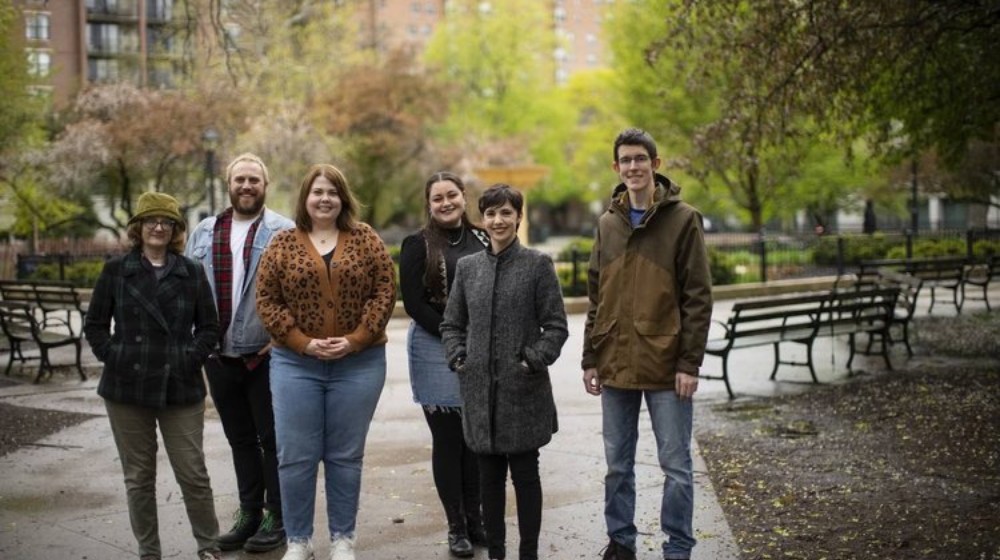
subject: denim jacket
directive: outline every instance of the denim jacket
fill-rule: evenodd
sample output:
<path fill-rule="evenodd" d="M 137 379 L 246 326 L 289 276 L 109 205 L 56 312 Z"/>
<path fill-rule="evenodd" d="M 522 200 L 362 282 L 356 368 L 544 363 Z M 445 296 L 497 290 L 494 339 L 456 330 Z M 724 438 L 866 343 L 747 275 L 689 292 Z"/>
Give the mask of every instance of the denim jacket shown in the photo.
<path fill-rule="evenodd" d="M 257 271 L 261 256 L 277 232 L 296 227 L 293 221 L 265 207 L 263 218 L 254 237 L 249 270 L 245 273 L 248 280 L 244 283 L 242 297 L 232 319 L 231 330 L 232 336 L 230 341 L 235 352 L 242 355 L 257 352 L 270 342 L 270 337 L 256 313 L 256 297 Z M 199 223 L 191 232 L 185 251 L 185 255 L 202 263 L 212 288 L 212 294 L 216 293 L 212 250 L 213 234 L 217 217 L 212 216 Z"/>

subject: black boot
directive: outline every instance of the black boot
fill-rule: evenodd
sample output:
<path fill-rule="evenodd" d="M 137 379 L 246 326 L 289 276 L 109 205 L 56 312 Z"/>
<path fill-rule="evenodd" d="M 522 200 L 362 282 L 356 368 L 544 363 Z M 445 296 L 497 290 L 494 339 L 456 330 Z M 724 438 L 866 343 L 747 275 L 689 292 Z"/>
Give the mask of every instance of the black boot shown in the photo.
<path fill-rule="evenodd" d="M 467 532 L 470 542 L 475 546 L 487 546 L 486 534 L 481 513 L 478 508 L 470 511 L 466 515 L 466 524 Z"/>
<path fill-rule="evenodd" d="M 286 541 L 286 534 L 283 525 L 283 520 L 280 513 L 276 513 L 270 510 L 266 510 L 257 532 L 250 538 L 246 542 L 243 548 L 248 552 L 265 552 L 270 551 L 285 545 Z"/>
<path fill-rule="evenodd" d="M 473 547 L 466 533 L 465 526 L 449 525 L 448 542 L 450 554 L 460 558 L 471 558 L 474 554 Z"/>
<path fill-rule="evenodd" d="M 248 539 L 256 533 L 262 520 L 262 514 L 261 510 L 249 510 L 241 508 L 234 513 L 234 524 L 228 533 L 223 534 L 218 537 L 217 542 L 220 549 L 224 551 L 236 550 L 242 548 Z"/>
<path fill-rule="evenodd" d="M 445 505 L 445 511 L 448 522 L 448 541 L 449 551 L 453 556 L 461 558 L 468 558 L 474 556 L 474 551 L 466 530 L 465 517 L 459 505 L 451 504 Z"/>

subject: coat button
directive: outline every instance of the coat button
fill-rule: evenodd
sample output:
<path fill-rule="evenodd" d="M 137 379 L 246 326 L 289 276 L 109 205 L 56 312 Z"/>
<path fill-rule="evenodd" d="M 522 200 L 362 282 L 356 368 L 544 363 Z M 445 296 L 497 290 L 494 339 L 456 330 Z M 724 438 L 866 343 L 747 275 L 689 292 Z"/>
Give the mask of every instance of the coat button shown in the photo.
<path fill-rule="evenodd" d="M 169 372 L 171 368 L 170 369 L 170 364 L 165 364 L 164 366 L 164 370 L 165 372 Z"/>
<path fill-rule="evenodd" d="M 140 369 L 140 365 L 138 364 L 133 364 L 133 365 L 132 369 L 135 371 L 139 371 Z"/>
<path fill-rule="evenodd" d="M 135 342 L 140 342 L 142 341 L 142 337 L 141 335 L 137 335 L 135 338 Z"/>

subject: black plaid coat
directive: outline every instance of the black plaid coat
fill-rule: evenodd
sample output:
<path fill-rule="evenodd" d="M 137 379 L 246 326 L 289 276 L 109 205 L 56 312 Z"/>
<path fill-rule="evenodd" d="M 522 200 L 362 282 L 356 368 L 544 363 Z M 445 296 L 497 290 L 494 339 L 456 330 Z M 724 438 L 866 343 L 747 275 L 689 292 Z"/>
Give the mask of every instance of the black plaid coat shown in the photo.
<path fill-rule="evenodd" d="M 105 365 L 97 394 L 113 402 L 153 407 L 194 404 L 205 399 L 206 390 L 201 370 L 202 365 L 218 341 L 220 327 L 211 288 L 201 264 L 178 254 L 170 271 L 159 282 L 152 271 L 143 266 L 140 252 L 136 250 L 109 261 L 105 265 L 94 290 L 85 322 L 84 333 L 95 355 Z"/>

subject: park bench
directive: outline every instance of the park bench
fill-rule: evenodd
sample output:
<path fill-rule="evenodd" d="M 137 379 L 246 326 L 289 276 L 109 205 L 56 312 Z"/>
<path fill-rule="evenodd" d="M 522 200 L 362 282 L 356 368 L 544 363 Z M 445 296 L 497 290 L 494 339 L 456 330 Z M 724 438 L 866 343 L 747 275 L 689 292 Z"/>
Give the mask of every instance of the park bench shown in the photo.
<path fill-rule="evenodd" d="M 43 281 L 0 280 L 0 300 L 24 303 L 41 313 L 42 321 L 46 322 L 51 314 L 65 314 L 65 320 L 61 323 L 68 329 L 70 334 L 75 334 L 73 317 L 75 313 L 79 317 L 81 328 L 87 311 L 87 305 L 80 290 L 68 282 Z"/>
<path fill-rule="evenodd" d="M 40 359 L 40 367 L 34 382 L 39 383 L 46 371 L 51 375 L 54 370 L 50 357 L 50 350 L 65 346 L 74 345 L 76 352 L 75 365 L 82 380 L 87 380 L 81 363 L 82 343 L 82 335 L 52 328 L 54 323 L 64 323 L 62 319 L 39 320 L 30 305 L 24 302 L 0 301 L 0 328 L 10 345 L 9 358 L 5 374 L 9 376 L 15 360 L 25 362 L 30 359 Z M 39 356 L 25 356 L 24 345 L 33 344 L 39 349 Z"/>
<path fill-rule="evenodd" d="M 995 279 L 1000 278 L 1000 256 L 992 256 L 988 257 L 984 265 L 978 265 L 969 268 L 961 284 L 961 300 L 960 309 L 968 296 L 966 289 L 967 286 L 974 286 L 982 289 L 982 299 L 986 304 L 987 310 L 992 311 L 988 297 L 988 288 L 990 283 Z M 981 299 L 977 297 L 971 299 Z"/>
<path fill-rule="evenodd" d="M 879 269 L 887 269 L 911 275 L 922 280 L 924 287 L 930 289 L 931 299 L 928 314 L 932 313 L 937 300 L 937 290 L 942 289 L 952 291 L 952 302 L 955 306 L 957 312 L 961 313 L 961 306 L 959 302 L 959 295 L 963 281 L 966 276 L 965 272 L 967 259 L 963 257 L 942 257 L 940 258 L 908 259 L 886 259 L 862 261 L 860 265 L 859 277 L 869 276 L 872 270 L 878 273 Z"/>
<path fill-rule="evenodd" d="M 886 269 L 879 269 L 879 285 L 882 287 L 899 289 L 899 293 L 887 333 L 888 339 L 881 342 L 893 344 L 899 342 L 904 342 L 909 358 L 914 355 L 910 344 L 909 327 L 916 310 L 920 291 L 923 285 L 923 280 L 915 276 Z M 869 338 L 869 344 L 865 351 L 870 352 L 871 346 L 878 335 L 873 333 Z M 901 337 L 896 339 L 893 334 L 893 327 L 898 327 Z"/>
<path fill-rule="evenodd" d="M 726 323 L 716 322 L 724 327 L 725 333 L 722 338 L 709 340 L 706 346 L 706 354 L 722 358 L 722 375 L 701 374 L 703 378 L 723 380 L 730 398 L 734 397 L 729 380 L 729 357 L 732 350 L 771 345 L 774 351 L 774 365 L 769 379 L 774 380 L 780 365 L 807 366 L 814 382 L 819 383 L 813 363 L 812 348 L 817 337 L 848 335 L 850 354 L 847 365 L 850 372 L 856 350 L 856 334 L 864 333 L 876 336 L 882 341 L 881 352 L 888 368 L 893 369 L 887 353 L 888 332 L 899 291 L 895 288 L 867 288 L 854 290 L 815 293 L 796 296 L 759 299 L 735 303 Z M 782 343 L 803 344 L 806 348 L 807 361 L 784 360 L 781 356 Z"/>

